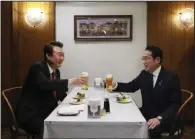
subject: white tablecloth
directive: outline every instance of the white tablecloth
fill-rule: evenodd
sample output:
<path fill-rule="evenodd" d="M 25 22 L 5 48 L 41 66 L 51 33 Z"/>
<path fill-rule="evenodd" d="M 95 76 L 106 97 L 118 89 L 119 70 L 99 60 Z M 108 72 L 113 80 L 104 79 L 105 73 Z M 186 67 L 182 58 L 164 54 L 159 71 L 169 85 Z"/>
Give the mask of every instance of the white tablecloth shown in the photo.
<path fill-rule="evenodd" d="M 106 93 L 102 90 L 89 87 L 89 89 L 86 93 L 87 98 L 86 103 L 79 107 L 84 109 L 79 115 L 75 116 L 58 116 L 57 113 L 58 109 L 62 107 L 66 107 L 70 106 L 69 102 L 76 93 L 82 89 L 79 87 L 75 87 L 69 94 L 61 104 L 45 119 L 44 124 L 44 138 L 56 138 L 54 139 L 61 138 L 86 138 L 84 139 L 91 138 L 148 138 L 148 128 L 147 123 L 145 119 L 134 102 L 126 104 L 120 104 L 116 102 L 116 97 L 117 93 Z M 111 113 L 101 117 L 100 119 L 89 119 L 87 115 L 87 100 L 90 98 L 100 98 L 103 108 L 103 101 L 105 96 L 109 98 L 110 102 L 110 107 Z"/>

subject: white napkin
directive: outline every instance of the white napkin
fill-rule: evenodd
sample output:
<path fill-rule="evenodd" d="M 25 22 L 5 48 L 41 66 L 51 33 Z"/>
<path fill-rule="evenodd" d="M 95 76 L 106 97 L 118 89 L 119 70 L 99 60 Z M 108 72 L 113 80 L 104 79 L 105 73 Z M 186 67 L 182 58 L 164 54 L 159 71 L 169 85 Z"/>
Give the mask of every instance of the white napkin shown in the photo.
<path fill-rule="evenodd" d="M 57 112 L 58 114 L 65 115 L 72 115 L 77 114 L 81 111 L 79 109 L 71 106 L 69 107 L 60 107 Z"/>

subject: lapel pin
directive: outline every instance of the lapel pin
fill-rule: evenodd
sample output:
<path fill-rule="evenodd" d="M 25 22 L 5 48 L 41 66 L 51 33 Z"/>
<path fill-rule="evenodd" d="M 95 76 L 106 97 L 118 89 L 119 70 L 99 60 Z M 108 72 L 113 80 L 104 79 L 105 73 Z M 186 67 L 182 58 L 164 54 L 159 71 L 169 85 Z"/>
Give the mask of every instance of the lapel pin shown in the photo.
<path fill-rule="evenodd" d="M 159 85 L 161 85 L 162 81 L 161 82 L 160 80 Z"/>

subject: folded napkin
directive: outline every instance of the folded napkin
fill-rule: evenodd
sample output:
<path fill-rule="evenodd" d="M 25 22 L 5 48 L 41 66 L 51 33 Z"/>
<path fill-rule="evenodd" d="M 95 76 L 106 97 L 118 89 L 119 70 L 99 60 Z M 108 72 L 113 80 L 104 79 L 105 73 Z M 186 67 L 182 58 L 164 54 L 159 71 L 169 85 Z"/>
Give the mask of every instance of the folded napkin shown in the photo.
<path fill-rule="evenodd" d="M 59 115 L 76 115 L 80 113 L 80 110 L 77 108 L 71 106 L 69 107 L 60 107 L 57 112 Z"/>

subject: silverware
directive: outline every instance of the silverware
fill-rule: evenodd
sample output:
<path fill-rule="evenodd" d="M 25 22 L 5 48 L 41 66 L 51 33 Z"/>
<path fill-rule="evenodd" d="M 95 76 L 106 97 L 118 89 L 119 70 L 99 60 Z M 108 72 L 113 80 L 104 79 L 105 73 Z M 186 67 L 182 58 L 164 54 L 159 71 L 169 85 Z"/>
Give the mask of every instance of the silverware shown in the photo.
<path fill-rule="evenodd" d="M 120 92 L 121 96 L 123 96 L 125 95 L 121 93 L 123 92 Z"/>

